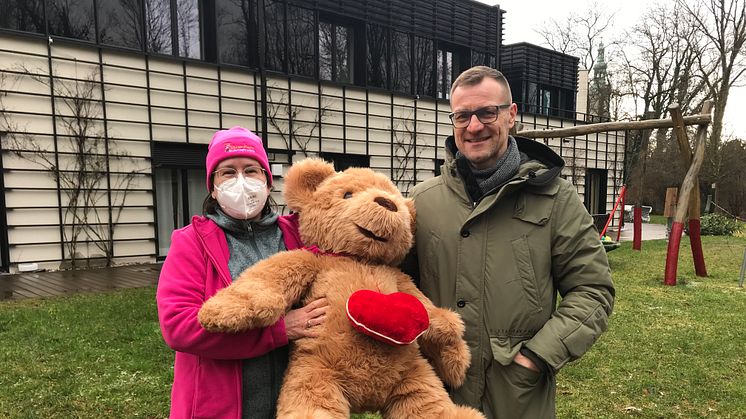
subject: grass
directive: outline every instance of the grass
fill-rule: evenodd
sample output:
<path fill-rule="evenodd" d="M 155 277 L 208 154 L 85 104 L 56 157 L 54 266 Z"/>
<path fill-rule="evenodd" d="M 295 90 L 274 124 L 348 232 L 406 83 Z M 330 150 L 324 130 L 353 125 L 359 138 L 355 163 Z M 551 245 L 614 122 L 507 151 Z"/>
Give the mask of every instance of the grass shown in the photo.
<path fill-rule="evenodd" d="M 746 326 L 746 292 L 737 285 L 746 238 L 703 237 L 709 278 L 694 277 L 688 241 L 683 239 L 678 272 L 679 285 L 670 288 L 662 285 L 666 241 L 646 241 L 641 252 L 632 251 L 628 242 L 609 255 L 617 292 L 617 299 L 609 330 L 582 359 L 564 368 L 558 376 L 558 417 L 563 418 L 650 418 L 699 417 L 728 418 L 742 417 L 746 409 Z M 162 341 L 156 320 L 153 287 L 106 294 L 0 302 L 0 418 L 44 418 L 161 418 L 167 416 L 172 372 L 173 354 Z M 357 419 L 375 419 L 377 414 L 355 415 Z"/>
<path fill-rule="evenodd" d="M 746 292 L 738 287 L 738 275 L 746 243 L 746 239 L 729 237 L 702 237 L 709 278 L 695 277 L 688 239 L 682 239 L 677 276 L 678 286 L 661 286 L 665 264 L 666 242 L 662 240 L 643 242 L 641 253 L 631 250 L 630 243 L 623 243 L 621 248 L 609 254 L 617 295 L 614 313 L 610 320 L 609 330 L 581 360 L 565 368 L 558 377 L 558 416 L 564 418 L 606 418 L 639 417 L 649 418 L 700 417 L 735 418 L 746 412 L 746 361 L 743 344 L 746 340 L 746 330 L 743 319 L 746 312 Z"/>

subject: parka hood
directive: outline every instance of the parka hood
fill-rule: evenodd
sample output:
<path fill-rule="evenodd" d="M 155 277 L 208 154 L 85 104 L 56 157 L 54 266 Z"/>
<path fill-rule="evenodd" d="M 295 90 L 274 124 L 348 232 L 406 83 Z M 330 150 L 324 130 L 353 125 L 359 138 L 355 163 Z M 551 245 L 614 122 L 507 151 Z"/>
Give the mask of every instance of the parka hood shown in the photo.
<path fill-rule="evenodd" d="M 518 149 L 521 154 L 521 164 L 517 176 L 523 177 L 527 177 L 526 184 L 533 186 L 544 186 L 560 175 L 565 163 L 563 159 L 549 147 L 539 142 L 524 137 L 514 136 Z M 450 135 L 445 142 L 446 155 L 445 169 L 455 172 L 456 168 L 455 157 L 457 150 L 454 137 Z"/>

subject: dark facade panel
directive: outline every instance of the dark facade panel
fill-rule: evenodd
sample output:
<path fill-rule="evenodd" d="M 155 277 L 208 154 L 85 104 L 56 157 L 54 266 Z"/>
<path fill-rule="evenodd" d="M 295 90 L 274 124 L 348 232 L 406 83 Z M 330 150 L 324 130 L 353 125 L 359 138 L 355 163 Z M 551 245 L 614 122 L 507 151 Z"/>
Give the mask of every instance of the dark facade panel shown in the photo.
<path fill-rule="evenodd" d="M 543 114 L 574 119 L 574 112 L 576 107 L 575 98 L 578 88 L 578 81 L 577 77 L 579 58 L 530 44 L 521 43 L 504 46 L 502 48 L 500 69 L 509 81 L 514 101 L 519 104 L 521 112 Z"/>
<path fill-rule="evenodd" d="M 445 41 L 472 48 L 483 50 L 493 48 L 489 52 L 496 53 L 499 43 L 498 34 L 502 11 L 499 8 L 468 0 L 318 0 L 314 2 L 295 0 L 288 0 L 290 4 L 302 5 L 306 7 L 313 3 L 319 10 L 362 21 L 386 26 L 396 30 L 412 33 L 416 35 Z"/>

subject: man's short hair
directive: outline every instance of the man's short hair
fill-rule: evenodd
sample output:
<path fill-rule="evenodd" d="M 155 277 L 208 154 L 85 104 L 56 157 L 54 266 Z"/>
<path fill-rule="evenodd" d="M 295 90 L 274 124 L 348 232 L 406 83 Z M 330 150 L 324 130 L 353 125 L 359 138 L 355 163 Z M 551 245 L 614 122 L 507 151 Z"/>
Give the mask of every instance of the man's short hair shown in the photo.
<path fill-rule="evenodd" d="M 475 66 L 466 70 L 459 75 L 453 83 L 450 91 L 451 97 L 458 86 L 473 86 L 482 82 L 485 77 L 490 78 L 498 82 L 504 89 L 507 94 L 508 103 L 512 103 L 512 93 L 508 82 L 504 75 L 499 71 L 493 68 L 485 66 Z"/>

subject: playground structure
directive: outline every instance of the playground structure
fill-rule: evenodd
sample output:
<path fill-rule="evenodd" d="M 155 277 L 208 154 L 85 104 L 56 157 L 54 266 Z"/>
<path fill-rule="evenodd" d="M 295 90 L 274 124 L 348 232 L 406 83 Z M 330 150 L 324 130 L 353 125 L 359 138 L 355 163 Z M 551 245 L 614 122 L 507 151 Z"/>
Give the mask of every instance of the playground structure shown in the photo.
<path fill-rule="evenodd" d="M 700 226 L 700 207 L 698 175 L 702 165 L 708 126 L 711 122 L 712 101 L 705 101 L 700 114 L 688 116 L 683 116 L 679 107 L 676 103 L 668 108 L 672 118 L 635 121 L 619 121 L 600 123 L 557 129 L 519 131 L 515 134 L 533 139 L 544 138 L 562 138 L 611 131 L 657 129 L 665 129 L 672 128 L 680 149 L 682 161 L 688 169 L 681 186 L 668 244 L 664 280 L 664 285 L 676 285 L 676 277 L 679 249 L 685 222 L 688 218 L 689 234 L 696 274 L 703 277 L 707 275 L 702 248 Z M 609 214 L 605 225 L 600 233 L 603 238 L 617 210 L 620 210 L 619 225 L 623 225 L 624 215 L 624 204 L 626 185 L 622 185 L 613 209 Z M 634 233 L 633 248 L 637 250 L 641 249 L 641 237 L 642 211 L 639 202 L 634 206 L 633 215 Z M 685 127 L 691 125 L 698 125 L 693 153 L 691 149 Z M 640 177 L 644 178 L 644 164 Z M 641 150 L 643 157 L 647 147 Z M 619 240 L 620 228 L 617 235 L 617 243 Z"/>

